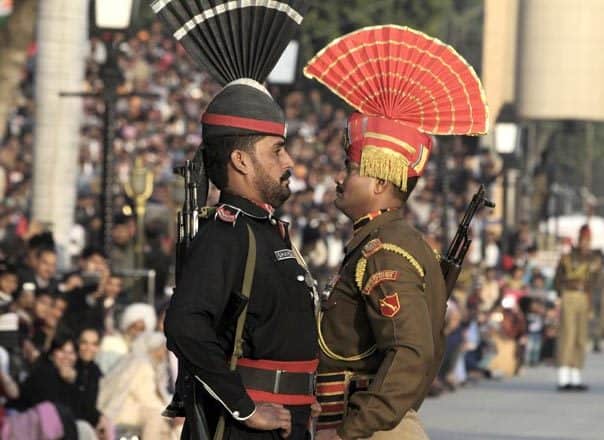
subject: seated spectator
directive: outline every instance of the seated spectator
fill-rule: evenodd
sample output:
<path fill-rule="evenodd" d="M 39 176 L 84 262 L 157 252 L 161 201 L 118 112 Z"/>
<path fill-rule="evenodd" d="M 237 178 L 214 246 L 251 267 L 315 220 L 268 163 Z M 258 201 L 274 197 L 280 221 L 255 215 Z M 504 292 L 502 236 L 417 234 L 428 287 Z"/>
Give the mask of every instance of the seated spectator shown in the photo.
<path fill-rule="evenodd" d="M 497 273 L 495 267 L 488 267 L 486 271 L 482 285 L 479 290 L 480 304 L 480 311 L 487 312 L 492 309 L 500 298 L 501 293 L 499 280 L 497 278 Z"/>
<path fill-rule="evenodd" d="M 492 231 L 488 231 L 485 246 L 485 262 L 486 267 L 494 267 L 498 265 L 501 257 L 501 253 L 499 245 L 498 246 L 496 235 Z"/>
<path fill-rule="evenodd" d="M 174 437 L 168 421 L 160 416 L 161 412 L 169 402 L 170 397 L 167 392 L 168 371 L 166 342 L 163 334 L 158 332 L 147 332 L 139 335 L 133 344 L 132 351 L 127 355 L 101 380 L 99 397 L 98 401 L 99 409 L 118 427 L 118 433 L 123 432 L 135 433 L 144 439 L 169 439 Z"/>
<path fill-rule="evenodd" d="M 21 386 L 21 396 L 14 406 L 21 410 L 29 409 L 36 404 L 47 400 L 56 403 L 61 403 L 70 408 L 75 409 L 77 405 L 75 398 L 77 389 L 75 385 L 76 373 L 75 366 L 76 356 L 74 342 L 68 337 L 61 337 L 53 340 L 48 354 L 40 357 L 30 375 Z"/>
<path fill-rule="evenodd" d="M 76 384 L 77 372 L 75 368 L 76 358 L 75 344 L 69 336 L 60 336 L 53 340 L 48 354 L 40 357 L 29 376 L 21 386 L 20 398 L 10 403 L 10 407 L 23 411 L 27 410 L 40 403 L 47 401 L 53 403 L 58 410 L 65 429 L 72 432 L 76 430 L 76 420 L 83 418 L 83 412 L 80 404 L 81 400 L 80 393 Z M 78 424 L 86 427 L 86 422 L 78 420 Z M 77 428 L 78 430 L 87 428 Z"/>
<path fill-rule="evenodd" d="M 444 331 L 446 338 L 445 351 L 441 367 L 438 373 L 438 379 L 441 385 L 452 392 L 455 389 L 457 384 L 454 373 L 455 367 L 459 358 L 463 343 L 463 337 L 464 329 L 462 325 L 463 319 L 462 313 L 459 306 L 454 300 L 450 299 L 447 303 L 447 307 L 445 319 L 445 327 Z"/>
<path fill-rule="evenodd" d="M 49 250 L 54 253 L 55 243 L 52 234 L 48 232 L 42 232 L 32 235 L 28 240 L 23 260 L 21 260 L 18 269 L 19 283 L 31 282 L 35 284 L 36 273 L 36 269 L 38 265 L 38 259 L 40 254 L 44 251 Z"/>
<path fill-rule="evenodd" d="M 34 305 L 33 314 L 34 319 L 32 341 L 37 349 L 44 352 L 49 348 L 54 332 L 54 323 L 52 307 L 53 308 L 54 299 L 50 292 L 44 291 L 37 293 Z"/>
<path fill-rule="evenodd" d="M 57 335 L 64 334 L 72 334 L 71 329 L 64 325 L 62 321 L 63 316 L 67 307 L 67 300 L 64 294 L 53 296 L 44 291 L 39 294 L 39 298 L 43 314 L 34 327 L 34 333 L 32 340 L 38 349 L 44 352 L 48 350 L 53 340 Z"/>
<path fill-rule="evenodd" d="M 558 330 L 559 324 L 558 320 L 559 314 L 559 309 L 554 303 L 546 302 L 545 306 L 544 325 L 542 339 L 541 356 L 541 360 L 549 364 L 555 364 L 556 344 L 558 336 Z"/>
<path fill-rule="evenodd" d="M 100 367 L 102 372 L 106 374 L 121 358 L 129 352 L 133 340 L 140 334 L 146 331 L 154 331 L 157 324 L 157 319 L 155 311 L 153 307 L 147 304 L 141 303 L 135 303 L 126 307 L 120 321 L 119 331 L 104 337 L 98 354 L 96 360 Z"/>
<path fill-rule="evenodd" d="M 2 409 L 6 400 L 13 400 L 19 398 L 19 388 L 16 382 L 11 378 L 9 369 L 10 359 L 9 352 L 0 346 L 0 407 Z"/>
<path fill-rule="evenodd" d="M 63 289 L 69 289 L 66 294 L 69 304 L 65 319 L 65 323 L 74 333 L 78 334 L 85 328 L 95 328 L 100 333 L 113 330 L 113 312 L 115 308 L 116 301 L 122 290 L 122 279 L 111 273 L 102 251 L 94 248 L 86 248 L 80 259 L 80 269 L 67 277 L 63 285 Z"/>
<path fill-rule="evenodd" d="M 29 327 L 33 327 L 34 312 L 35 300 L 36 302 L 35 293 L 35 285 L 32 283 L 25 283 L 13 294 L 14 300 L 12 304 L 12 309 L 19 317 L 20 324 Z"/>
<path fill-rule="evenodd" d="M 2 424 L 0 424 L 0 438 L 7 440 L 40 439 L 55 440 L 53 439 L 72 440 L 80 440 L 75 429 L 66 432 L 58 410 L 51 402 L 43 402 L 26 411 L 19 413 L 14 412 L 8 415 Z"/>
<path fill-rule="evenodd" d="M 523 337 L 526 332 L 524 317 L 518 308 L 517 303 L 512 296 L 504 298 L 501 306 L 496 307 L 493 317 L 496 324 L 490 336 L 494 345 L 495 353 L 490 361 L 488 368 L 493 375 L 513 376 L 517 373 L 522 363 L 524 351 Z"/>
<path fill-rule="evenodd" d="M 529 366 L 535 366 L 540 362 L 541 356 L 541 351 L 546 310 L 545 309 L 544 300 L 537 297 L 530 299 L 529 309 L 526 315 L 527 327 L 527 342 L 525 356 L 525 363 Z"/>
<path fill-rule="evenodd" d="M 37 292 L 45 291 L 51 294 L 57 291 L 58 285 L 57 281 L 55 278 L 57 270 L 57 255 L 54 248 L 42 248 L 36 252 L 35 264 L 31 273 L 26 278 L 21 280 L 23 282 L 31 282 L 35 283 Z"/>
<path fill-rule="evenodd" d="M 11 303 L 18 288 L 18 277 L 15 269 L 11 266 L 4 263 L 0 263 L 0 308 L 3 308 Z"/>
<path fill-rule="evenodd" d="M 78 357 L 75 366 L 77 372 L 76 385 L 80 393 L 80 401 L 79 405 L 81 409 L 80 413 L 83 419 L 87 421 L 91 426 L 95 427 L 100 436 L 109 429 L 109 425 L 108 421 L 97 408 L 97 403 L 99 388 L 99 383 L 102 376 L 102 372 L 94 360 L 99 349 L 100 341 L 100 334 L 95 328 L 89 328 L 82 331 L 78 339 Z"/>
<path fill-rule="evenodd" d="M 524 271 L 523 267 L 519 266 L 514 266 L 511 272 L 511 276 L 505 281 L 503 288 L 503 293 L 504 297 L 510 296 L 514 298 L 516 302 L 528 294 L 527 286 L 525 285 L 524 278 Z"/>

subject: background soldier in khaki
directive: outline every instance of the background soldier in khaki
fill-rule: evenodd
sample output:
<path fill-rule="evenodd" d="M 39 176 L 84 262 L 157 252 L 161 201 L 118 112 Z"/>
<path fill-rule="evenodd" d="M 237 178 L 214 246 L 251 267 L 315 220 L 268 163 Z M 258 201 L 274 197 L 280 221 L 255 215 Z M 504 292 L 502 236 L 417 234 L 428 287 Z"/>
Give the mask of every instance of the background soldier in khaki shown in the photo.
<path fill-rule="evenodd" d="M 346 140 L 347 155 L 346 174 L 337 180 L 336 206 L 354 222 L 354 236 L 346 248 L 346 253 L 339 275 L 333 282 L 319 321 L 319 343 L 321 350 L 317 395 L 323 409 L 318 424 L 318 439 L 428 439 L 416 414 L 441 363 L 444 349 L 444 322 L 447 294 L 437 256 L 416 229 L 405 222 L 403 210 L 406 201 L 424 170 L 432 147 L 432 139 L 426 132 L 441 134 L 480 134 L 486 129 L 486 110 L 478 78 L 453 49 L 416 31 L 396 26 L 379 26 L 363 29 L 338 39 L 320 52 L 305 69 L 305 74 L 318 79 L 358 110 L 349 117 Z M 461 99 L 448 93 L 447 81 L 462 81 L 466 95 Z M 431 85 L 428 72 L 433 68 L 443 73 Z M 435 96 L 445 98 L 440 107 Z"/>
<path fill-rule="evenodd" d="M 561 299 L 561 308 L 560 327 L 557 347 L 558 351 L 558 390 L 563 391 L 584 391 L 589 388 L 582 382 L 581 371 L 584 365 L 588 339 L 588 328 L 590 316 L 590 294 L 601 269 L 601 258 L 591 250 L 591 233 L 588 226 L 584 225 L 580 230 L 577 248 L 573 249 L 570 253 L 562 256 L 558 265 L 554 282 Z"/>

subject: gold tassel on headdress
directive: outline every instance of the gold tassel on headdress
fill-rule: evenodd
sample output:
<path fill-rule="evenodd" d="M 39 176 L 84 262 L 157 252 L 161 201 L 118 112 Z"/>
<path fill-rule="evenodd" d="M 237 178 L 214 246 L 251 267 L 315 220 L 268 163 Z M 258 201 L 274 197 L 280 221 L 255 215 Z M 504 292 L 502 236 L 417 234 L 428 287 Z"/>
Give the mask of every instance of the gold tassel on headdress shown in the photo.
<path fill-rule="evenodd" d="M 362 151 L 360 167 L 360 175 L 377 178 L 389 181 L 399 187 L 403 192 L 407 191 L 409 161 L 405 156 L 392 150 L 375 146 L 366 146 Z"/>

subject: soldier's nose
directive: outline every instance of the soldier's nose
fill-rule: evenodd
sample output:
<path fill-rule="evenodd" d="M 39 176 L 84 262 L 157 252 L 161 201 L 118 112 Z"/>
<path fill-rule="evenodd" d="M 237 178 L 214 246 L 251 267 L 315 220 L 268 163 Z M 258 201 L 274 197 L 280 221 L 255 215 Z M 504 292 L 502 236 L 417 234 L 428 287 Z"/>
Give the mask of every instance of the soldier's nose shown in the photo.
<path fill-rule="evenodd" d="M 286 150 L 285 153 L 285 166 L 288 168 L 293 169 L 294 165 L 295 165 L 293 160 L 290 155 Z"/>

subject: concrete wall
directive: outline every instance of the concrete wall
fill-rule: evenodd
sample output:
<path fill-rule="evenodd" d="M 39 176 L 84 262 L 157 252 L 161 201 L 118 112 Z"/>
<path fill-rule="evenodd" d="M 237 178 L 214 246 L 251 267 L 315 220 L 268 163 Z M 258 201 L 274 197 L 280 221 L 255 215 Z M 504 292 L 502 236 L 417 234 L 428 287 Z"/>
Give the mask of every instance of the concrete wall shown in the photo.
<path fill-rule="evenodd" d="M 521 116 L 528 119 L 555 119 L 604 120 L 604 0 L 521 0 L 519 11 L 519 31 L 517 85 L 516 90 L 518 110 Z"/>

